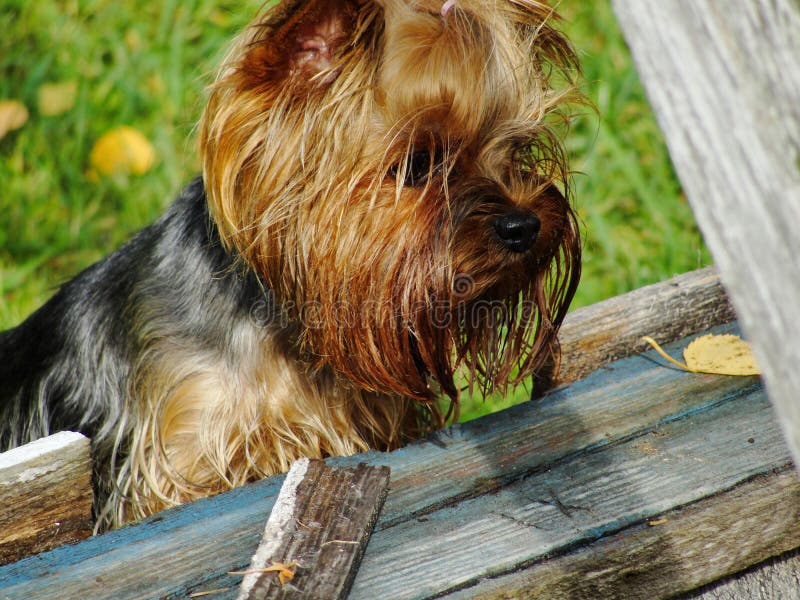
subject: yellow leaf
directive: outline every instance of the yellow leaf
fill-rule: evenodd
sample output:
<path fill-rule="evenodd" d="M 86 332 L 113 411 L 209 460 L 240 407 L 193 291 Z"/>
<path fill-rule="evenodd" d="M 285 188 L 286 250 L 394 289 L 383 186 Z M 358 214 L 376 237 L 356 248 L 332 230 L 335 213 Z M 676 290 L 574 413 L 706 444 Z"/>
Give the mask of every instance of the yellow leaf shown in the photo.
<path fill-rule="evenodd" d="M 139 131 L 127 126 L 119 126 L 107 132 L 97 140 L 90 154 L 90 161 L 92 166 L 98 173 L 106 175 L 115 174 L 144 174 L 152 165 L 155 158 L 155 153 L 151 144 Z"/>
<path fill-rule="evenodd" d="M 28 111 L 25 105 L 18 101 L 12 100 L 0 101 L 0 140 L 9 132 L 21 128 L 27 122 L 29 115 Z"/>
<path fill-rule="evenodd" d="M 649 344 L 665 359 L 676 366 L 684 370 L 697 373 L 744 376 L 759 375 L 760 373 L 749 345 L 736 335 L 726 334 L 719 335 L 709 334 L 694 340 L 688 344 L 683 353 L 686 364 L 681 363 L 670 356 L 651 338 L 647 336 L 641 338 Z"/>
<path fill-rule="evenodd" d="M 271 565 L 266 567 L 242 571 L 230 571 L 228 575 L 243 575 L 276 572 L 278 575 L 280 585 L 283 586 L 294 578 L 298 564 L 296 561 L 290 561 L 287 563 L 281 563 L 273 561 Z"/>
<path fill-rule="evenodd" d="M 74 107 L 77 95 L 78 86 L 76 81 L 67 81 L 65 82 L 43 84 L 38 91 L 38 111 L 44 116 L 56 116 L 65 113 Z"/>
<path fill-rule="evenodd" d="M 141 38 L 139 34 L 136 30 L 131 29 L 126 32 L 124 38 L 125 42 L 128 47 L 132 52 L 136 52 L 140 50 L 142 43 Z"/>
<path fill-rule="evenodd" d="M 696 339 L 690 343 L 684 351 L 684 358 L 688 367 L 692 370 L 698 372 L 728 375 L 739 375 L 744 376 L 761 374 L 760 373 L 750 346 L 738 336 L 732 335 L 716 335 L 710 334 Z"/>
<path fill-rule="evenodd" d="M 229 26 L 230 22 L 230 14 L 222 11 L 223 10 L 215 10 L 208 16 L 208 21 L 213 25 L 221 27 L 225 27 Z"/>

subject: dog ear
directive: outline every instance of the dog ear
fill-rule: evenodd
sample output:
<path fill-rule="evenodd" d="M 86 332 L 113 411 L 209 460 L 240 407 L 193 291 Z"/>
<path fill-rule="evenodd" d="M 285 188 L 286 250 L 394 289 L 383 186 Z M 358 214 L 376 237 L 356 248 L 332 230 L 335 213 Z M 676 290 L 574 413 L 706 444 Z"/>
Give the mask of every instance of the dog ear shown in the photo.
<path fill-rule="evenodd" d="M 356 0 L 285 0 L 270 11 L 270 17 L 259 26 L 263 36 L 256 59 L 264 61 L 263 66 L 274 75 L 281 79 L 290 78 L 303 81 L 328 83 L 334 79 L 337 73 L 336 60 L 341 53 L 342 47 L 350 43 L 356 24 L 360 2 Z"/>

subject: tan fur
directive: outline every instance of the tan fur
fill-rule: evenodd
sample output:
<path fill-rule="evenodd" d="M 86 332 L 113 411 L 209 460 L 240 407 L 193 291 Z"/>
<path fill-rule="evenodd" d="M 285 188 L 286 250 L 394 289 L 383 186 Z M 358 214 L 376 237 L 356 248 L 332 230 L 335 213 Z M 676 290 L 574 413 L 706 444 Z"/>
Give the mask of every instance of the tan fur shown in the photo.
<path fill-rule="evenodd" d="M 102 522 L 114 527 L 187 501 L 210 495 L 286 470 L 297 457 L 320 458 L 337 455 L 347 455 L 373 448 L 391 451 L 426 428 L 419 420 L 421 415 L 409 399 L 371 394 L 352 389 L 342 389 L 331 375 L 322 372 L 312 375 L 302 370 L 296 357 L 287 356 L 268 338 L 243 340 L 238 364 L 234 367 L 220 358 L 163 342 L 154 345 L 147 354 L 147 364 L 140 365 L 136 389 L 131 393 L 145 402 L 138 406 L 130 453 L 121 466 L 116 489 L 109 500 Z M 434 404 L 426 417 L 428 426 L 441 426 L 443 418 Z"/>
<path fill-rule="evenodd" d="M 243 331 L 227 355 L 205 353 L 165 340 L 152 340 L 136 370 L 129 416 L 133 439 L 130 453 L 123 457 L 106 518 L 116 524 L 287 469 L 294 458 L 349 454 L 371 448 L 392 449 L 445 421 L 437 401 L 444 394 L 457 406 L 460 391 L 456 371 L 465 371 L 469 387 L 500 392 L 558 361 L 556 334 L 574 292 L 580 269 L 580 238 L 568 198 L 568 167 L 554 128 L 561 106 L 576 98 L 570 76 L 575 59 L 569 44 L 553 26 L 556 17 L 547 5 L 529 0 L 459 0 L 443 16 L 441 0 L 288 0 L 261 16 L 235 41 L 212 89 L 198 132 L 210 209 L 223 241 L 278 299 L 293 327 Z M 493 218 L 510 210 L 537 214 L 542 226 L 533 248 L 524 253 L 509 252 L 493 235 Z M 433 158 L 423 185 L 406 184 L 413 157 L 423 151 Z"/>
<path fill-rule="evenodd" d="M 290 40 L 300 26 L 268 15 L 236 41 L 212 93 L 199 130 L 210 207 L 223 237 L 281 298 L 295 306 L 350 307 L 349 319 L 361 325 L 344 344 L 337 324 L 304 333 L 301 346 L 362 386 L 430 400 L 433 393 L 412 362 L 407 340 L 397 337 L 397 326 L 389 322 L 398 314 L 416 320 L 412 305 L 452 299 L 452 280 L 461 274 L 482 277 L 480 291 L 505 284 L 514 265 L 483 247 L 462 247 L 450 221 L 454 199 L 486 181 L 495 182 L 505 201 L 529 207 L 532 200 L 558 217 L 546 221 L 538 253 L 544 260 L 562 251 L 565 271 L 577 268 L 578 236 L 572 216 L 552 196 L 541 193 L 551 181 L 566 186 L 569 172 L 548 118 L 569 92 L 554 92 L 552 78 L 573 63 L 569 44 L 551 26 L 553 11 L 542 3 L 526 1 L 459 2 L 444 20 L 440 15 L 441 3 L 404 0 L 332 3 L 321 0 L 305 3 L 324 13 L 335 3 L 339 20 L 354 33 L 327 69 L 312 76 L 294 71 Z M 420 336 L 422 358 L 447 395 L 455 397 L 453 353 L 490 389 L 504 390 L 515 363 L 526 376 L 555 340 L 546 323 L 561 320 L 549 307 L 562 307 L 569 289 L 559 284 L 539 307 L 544 326 L 533 340 L 525 343 L 536 323 L 511 319 L 512 338 L 519 341 L 505 356 L 496 354 L 496 345 L 481 349 L 481 335 L 459 340 L 464 331 L 430 331 L 424 322 L 414 322 L 416 332 L 435 333 L 434 339 Z M 385 175 L 420 143 L 443 146 L 446 170 L 460 172 L 443 190 L 427 187 L 422 191 L 401 189 Z M 522 181 L 511 169 L 522 152 L 538 173 Z M 516 283 L 501 294 L 513 304 L 522 286 Z M 387 310 L 365 316 L 360 309 L 370 301 Z"/>

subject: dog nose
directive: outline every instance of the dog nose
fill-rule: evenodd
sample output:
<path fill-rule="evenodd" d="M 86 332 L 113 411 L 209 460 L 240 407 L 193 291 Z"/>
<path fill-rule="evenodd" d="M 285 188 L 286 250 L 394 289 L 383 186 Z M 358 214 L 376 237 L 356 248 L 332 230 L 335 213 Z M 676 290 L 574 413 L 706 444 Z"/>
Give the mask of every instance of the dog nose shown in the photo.
<path fill-rule="evenodd" d="M 540 230 L 541 224 L 539 220 L 535 215 L 527 213 L 511 213 L 497 218 L 493 222 L 494 228 L 501 242 L 510 250 L 514 252 L 521 253 L 530 250 L 535 243 Z"/>

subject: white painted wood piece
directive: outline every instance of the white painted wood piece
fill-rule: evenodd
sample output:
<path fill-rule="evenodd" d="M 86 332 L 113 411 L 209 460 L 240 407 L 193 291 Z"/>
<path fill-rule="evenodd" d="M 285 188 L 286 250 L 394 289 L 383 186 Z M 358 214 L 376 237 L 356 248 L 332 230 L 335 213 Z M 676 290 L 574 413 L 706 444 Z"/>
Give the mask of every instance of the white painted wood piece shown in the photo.
<path fill-rule="evenodd" d="M 88 537 L 92 532 L 92 505 L 91 464 L 89 440 L 79 433 L 64 431 L 0 454 L 0 564 L 12 562 L 30 554 L 47 550 Z"/>

